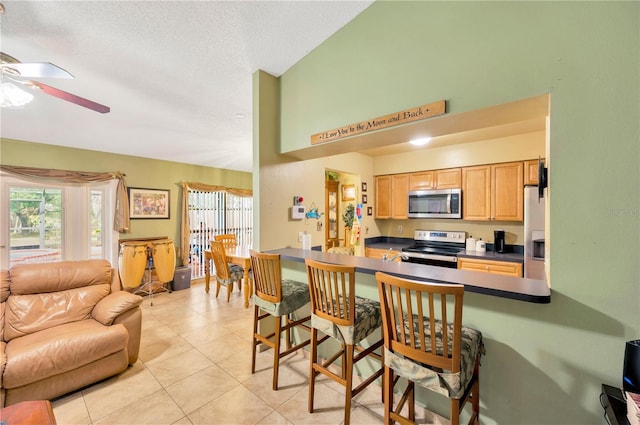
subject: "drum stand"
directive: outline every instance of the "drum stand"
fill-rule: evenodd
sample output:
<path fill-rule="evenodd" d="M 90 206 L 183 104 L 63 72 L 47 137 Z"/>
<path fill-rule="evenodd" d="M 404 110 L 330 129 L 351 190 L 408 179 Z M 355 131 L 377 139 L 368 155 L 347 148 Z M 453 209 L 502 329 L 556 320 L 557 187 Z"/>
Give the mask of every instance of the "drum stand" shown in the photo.
<path fill-rule="evenodd" d="M 172 292 L 167 288 L 166 288 L 162 282 L 158 282 L 161 284 L 154 286 L 152 278 L 152 271 L 154 268 L 153 259 L 152 255 L 151 248 L 147 247 L 147 260 L 146 273 L 147 279 L 133 294 L 137 294 L 141 293 L 149 296 L 150 300 L 150 306 L 153 306 L 153 301 L 154 289 L 158 289 L 159 291 L 163 291 Z"/>

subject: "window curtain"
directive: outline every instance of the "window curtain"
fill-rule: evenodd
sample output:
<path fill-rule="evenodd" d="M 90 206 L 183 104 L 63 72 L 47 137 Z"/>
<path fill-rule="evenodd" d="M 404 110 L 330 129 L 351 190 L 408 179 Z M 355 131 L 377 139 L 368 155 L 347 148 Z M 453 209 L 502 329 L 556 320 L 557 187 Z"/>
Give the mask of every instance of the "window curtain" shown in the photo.
<path fill-rule="evenodd" d="M 183 265 L 189 264 L 189 235 L 190 229 L 188 203 L 189 195 L 189 190 L 193 190 L 207 192 L 218 192 L 222 191 L 236 196 L 245 197 L 252 197 L 253 193 L 252 190 L 246 189 L 239 189 L 194 182 L 181 182 L 182 189 L 181 208 L 181 220 L 180 235 L 181 241 L 180 258 Z"/>
<path fill-rule="evenodd" d="M 118 179 L 118 183 L 116 195 L 113 229 L 118 232 L 123 233 L 128 233 L 130 228 L 129 209 L 129 202 L 127 192 L 127 187 L 124 178 L 125 175 L 119 172 L 91 172 L 50 169 L 4 165 L 0 165 L 0 170 L 15 175 L 24 177 L 40 179 L 65 183 L 79 183 L 102 182 L 114 179 Z"/>

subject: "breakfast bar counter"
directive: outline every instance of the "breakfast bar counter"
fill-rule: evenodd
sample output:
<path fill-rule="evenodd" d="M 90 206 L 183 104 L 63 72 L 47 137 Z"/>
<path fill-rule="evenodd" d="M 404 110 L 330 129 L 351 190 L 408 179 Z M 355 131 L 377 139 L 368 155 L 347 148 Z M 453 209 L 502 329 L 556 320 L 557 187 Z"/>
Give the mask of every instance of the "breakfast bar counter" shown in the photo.
<path fill-rule="evenodd" d="M 548 304 L 551 300 L 551 291 L 546 281 L 498 275 L 404 262 L 390 262 L 372 258 L 329 253 L 312 250 L 305 250 L 294 248 L 283 248 L 268 251 L 269 253 L 280 254 L 281 260 L 303 263 L 306 258 L 328 263 L 351 266 L 355 267 L 357 273 L 372 275 L 379 271 L 410 279 L 428 282 L 461 284 L 465 286 L 465 291 L 533 303 Z"/>

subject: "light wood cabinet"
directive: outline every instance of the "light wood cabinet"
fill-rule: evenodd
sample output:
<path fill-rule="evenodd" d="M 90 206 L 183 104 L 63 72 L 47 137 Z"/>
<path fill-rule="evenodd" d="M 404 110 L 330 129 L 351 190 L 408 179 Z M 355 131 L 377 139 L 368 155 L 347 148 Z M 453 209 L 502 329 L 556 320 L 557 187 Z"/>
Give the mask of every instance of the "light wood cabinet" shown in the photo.
<path fill-rule="evenodd" d="M 461 188 L 461 168 L 456 168 L 454 169 L 448 169 L 418 172 L 409 174 L 409 190 L 451 189 Z"/>
<path fill-rule="evenodd" d="M 385 249 L 371 248 L 365 248 L 365 257 L 371 258 L 382 259 L 385 254 L 387 255 L 387 259 L 395 255 L 400 255 L 402 252 Z M 400 262 L 402 258 L 398 257 L 393 260 L 395 262 Z"/>
<path fill-rule="evenodd" d="M 463 207 L 463 219 L 485 221 L 489 220 L 504 221 L 522 221 L 524 212 L 523 201 L 524 191 L 523 162 L 514 162 L 472 167 L 466 167 L 462 169 Z"/>
<path fill-rule="evenodd" d="M 387 175 L 383 176 L 375 176 L 375 190 L 374 217 L 377 218 L 384 219 L 391 218 L 391 175 Z"/>
<path fill-rule="evenodd" d="M 339 196 L 338 192 L 339 182 L 326 180 L 325 185 L 325 200 L 326 204 L 325 227 L 325 250 L 340 245 L 339 236 L 339 223 L 338 219 L 339 205 Z"/>
<path fill-rule="evenodd" d="M 538 185 L 538 159 L 534 160 L 524 161 L 524 185 Z"/>
<path fill-rule="evenodd" d="M 475 271 L 509 276 L 518 277 L 522 277 L 523 269 L 523 264 L 515 262 L 507 262 L 491 260 L 485 260 L 466 258 L 458 258 L 458 269 L 462 270 Z"/>
<path fill-rule="evenodd" d="M 423 172 L 409 173 L 409 190 L 428 190 L 434 188 L 434 171 L 425 171 Z"/>
<path fill-rule="evenodd" d="M 461 188 L 461 168 L 456 168 L 453 169 L 436 170 L 434 174 L 435 188 L 438 189 L 457 189 Z"/>
<path fill-rule="evenodd" d="M 397 175 L 377 176 L 375 180 L 376 184 L 375 191 L 376 195 L 375 202 L 375 218 L 379 218 L 384 219 L 388 218 L 399 219 L 406 219 L 408 211 L 409 174 L 395 174 Z"/>

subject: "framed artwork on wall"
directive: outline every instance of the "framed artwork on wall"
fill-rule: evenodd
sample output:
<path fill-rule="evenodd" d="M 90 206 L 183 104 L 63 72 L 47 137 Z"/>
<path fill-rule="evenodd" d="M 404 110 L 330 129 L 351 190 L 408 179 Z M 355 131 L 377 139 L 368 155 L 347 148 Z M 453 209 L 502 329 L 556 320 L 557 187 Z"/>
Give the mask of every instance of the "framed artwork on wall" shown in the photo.
<path fill-rule="evenodd" d="M 129 194 L 129 209 L 130 219 L 170 219 L 170 190 L 135 188 L 128 188 Z"/>
<path fill-rule="evenodd" d="M 368 195 L 364 194 L 362 196 L 362 202 L 363 204 L 367 204 L 367 196 Z"/>
<path fill-rule="evenodd" d="M 343 185 L 342 188 L 342 200 L 345 201 L 350 201 L 355 200 L 356 194 L 356 192 L 355 185 Z"/>
<path fill-rule="evenodd" d="M 366 182 L 362 182 L 362 192 L 367 192 L 367 184 Z"/>

